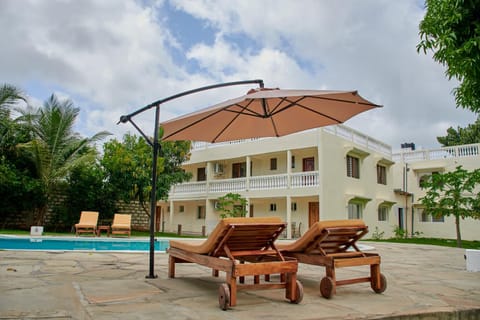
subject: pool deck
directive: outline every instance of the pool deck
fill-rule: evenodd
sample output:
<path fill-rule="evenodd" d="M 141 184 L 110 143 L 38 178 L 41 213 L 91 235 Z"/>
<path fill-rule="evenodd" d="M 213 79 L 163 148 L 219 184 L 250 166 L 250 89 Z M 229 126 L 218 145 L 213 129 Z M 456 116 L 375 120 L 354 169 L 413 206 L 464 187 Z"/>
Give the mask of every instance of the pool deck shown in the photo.
<path fill-rule="evenodd" d="M 193 264 L 177 266 L 176 279 L 167 278 L 168 255 L 164 253 L 155 253 L 155 269 L 156 279 L 148 279 L 149 253 L 65 252 L 0 251 L 0 319 L 222 319 L 359 319 L 480 319 L 480 272 L 466 272 L 465 249 L 418 245 L 367 242 L 382 256 L 381 268 L 388 281 L 387 290 L 382 294 L 373 293 L 368 283 L 363 283 L 339 287 L 331 300 L 324 299 L 319 292 L 319 282 L 324 273 L 324 268 L 299 264 L 298 279 L 302 282 L 304 289 L 304 299 L 299 305 L 284 300 L 284 290 L 239 291 L 237 305 L 226 312 L 218 308 L 218 285 L 224 282 L 224 277 L 213 278 L 209 269 Z M 337 278 L 362 276 L 368 269 L 357 267 L 337 270 Z"/>

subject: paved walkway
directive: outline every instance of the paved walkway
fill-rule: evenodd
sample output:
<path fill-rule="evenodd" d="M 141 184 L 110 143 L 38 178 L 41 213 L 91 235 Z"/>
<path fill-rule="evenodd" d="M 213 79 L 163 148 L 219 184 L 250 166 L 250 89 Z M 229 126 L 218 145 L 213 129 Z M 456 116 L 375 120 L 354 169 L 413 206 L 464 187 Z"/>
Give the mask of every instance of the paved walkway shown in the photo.
<path fill-rule="evenodd" d="M 225 279 L 212 277 L 209 269 L 193 264 L 177 266 L 177 279 L 167 279 L 167 254 L 159 253 L 155 255 L 155 271 L 158 279 L 145 279 L 148 272 L 148 253 L 29 252 L 0 251 L 0 319 L 216 319 L 385 319 L 480 319 L 480 272 L 466 272 L 463 249 L 428 246 L 369 242 L 382 257 L 382 273 L 387 277 L 388 287 L 384 294 L 375 294 L 367 283 L 339 287 L 335 296 L 329 300 L 322 298 L 319 292 L 319 281 L 324 274 L 324 268 L 300 264 L 298 277 L 304 288 L 304 299 L 299 305 L 291 304 L 284 298 L 284 290 L 239 291 L 237 305 L 225 312 L 218 308 L 218 286 Z M 368 272 L 368 268 L 339 269 L 338 277 L 360 276 Z"/>

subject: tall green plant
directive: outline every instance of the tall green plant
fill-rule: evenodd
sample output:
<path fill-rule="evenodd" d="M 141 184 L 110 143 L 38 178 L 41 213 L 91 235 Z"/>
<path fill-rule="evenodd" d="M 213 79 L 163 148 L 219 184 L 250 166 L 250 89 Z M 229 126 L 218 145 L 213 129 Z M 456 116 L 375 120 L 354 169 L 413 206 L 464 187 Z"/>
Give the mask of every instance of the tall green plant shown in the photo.
<path fill-rule="evenodd" d="M 68 100 L 61 101 L 54 94 L 44 103 L 43 107 L 36 110 L 30 108 L 25 111 L 19 119 L 31 130 L 32 140 L 22 145 L 23 149 L 28 152 L 35 166 L 36 174 L 41 182 L 46 201 L 45 205 L 40 208 L 35 218 L 35 223 L 44 225 L 45 215 L 52 199 L 53 194 L 58 187 L 66 178 L 73 168 L 83 164 L 95 161 L 96 157 L 96 150 L 91 147 L 93 143 L 102 139 L 111 134 L 105 131 L 100 132 L 89 138 L 82 138 L 79 134 L 74 131 L 73 127 L 81 109 L 75 107 L 72 101 Z"/>
<path fill-rule="evenodd" d="M 139 201 L 146 214 L 149 215 L 149 210 L 148 203 L 150 199 L 151 188 L 152 160 L 152 148 L 144 138 L 129 134 L 125 134 L 122 142 L 115 139 L 104 144 L 104 155 L 101 162 L 107 173 L 107 178 L 121 200 L 128 202 L 133 201 Z M 181 168 L 181 164 L 189 158 L 190 145 L 189 141 L 166 141 L 161 143 L 162 150 L 158 159 L 157 166 L 157 199 L 166 199 L 172 185 L 191 179 L 191 174 L 186 172 Z"/>

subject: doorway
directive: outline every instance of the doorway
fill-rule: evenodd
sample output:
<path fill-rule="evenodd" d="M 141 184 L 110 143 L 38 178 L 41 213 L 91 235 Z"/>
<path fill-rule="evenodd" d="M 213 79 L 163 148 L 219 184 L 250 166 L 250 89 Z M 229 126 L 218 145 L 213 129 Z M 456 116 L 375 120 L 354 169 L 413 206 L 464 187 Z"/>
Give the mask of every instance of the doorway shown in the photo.
<path fill-rule="evenodd" d="M 302 168 L 303 172 L 310 171 L 314 171 L 315 169 L 315 162 L 314 157 L 310 157 L 306 158 L 303 158 L 303 166 Z"/>
<path fill-rule="evenodd" d="M 309 202 L 308 205 L 308 214 L 309 228 L 314 224 L 319 221 L 319 202 Z"/>
<path fill-rule="evenodd" d="M 404 223 L 404 208 L 398 208 L 398 225 L 400 230 L 404 230 L 405 226 Z"/>

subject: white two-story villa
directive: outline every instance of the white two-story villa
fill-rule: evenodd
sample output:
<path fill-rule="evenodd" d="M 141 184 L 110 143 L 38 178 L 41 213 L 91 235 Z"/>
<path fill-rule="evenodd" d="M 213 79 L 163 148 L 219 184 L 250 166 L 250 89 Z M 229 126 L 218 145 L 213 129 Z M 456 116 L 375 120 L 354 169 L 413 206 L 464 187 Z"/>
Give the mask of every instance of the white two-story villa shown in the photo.
<path fill-rule="evenodd" d="M 422 194 L 417 182 L 426 174 L 454 169 L 458 163 L 465 163 L 464 167 L 471 169 L 480 165 L 479 145 L 468 146 L 468 152 L 455 149 L 456 153 L 443 149 L 435 151 L 435 158 L 426 151 L 405 151 L 394 155 L 389 145 L 342 125 L 337 125 L 307 131 L 278 138 L 266 138 L 225 143 L 194 143 L 189 161 L 182 167 L 193 174 L 192 181 L 174 186 L 171 190 L 168 202 L 158 202 L 155 229 L 173 232 L 198 233 L 208 234 L 220 219 L 220 212 L 216 210 L 217 199 L 228 193 L 236 193 L 247 199 L 247 216 L 281 216 L 287 224 L 286 238 L 303 234 L 313 222 L 322 220 L 362 218 L 370 228 L 369 236 L 382 234 L 385 238 L 393 236 L 395 229 L 405 231 L 408 235 L 421 233 L 425 236 L 455 238 L 455 227 L 451 218 L 446 218 L 442 221 L 422 214 L 418 199 Z M 477 232 L 480 222 L 470 221 L 464 224 L 463 239 L 478 239 Z"/>

